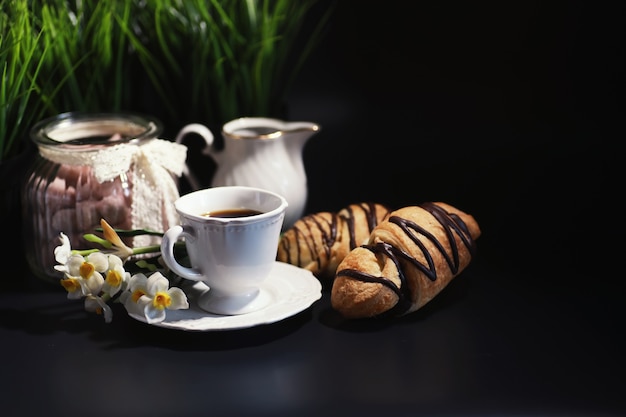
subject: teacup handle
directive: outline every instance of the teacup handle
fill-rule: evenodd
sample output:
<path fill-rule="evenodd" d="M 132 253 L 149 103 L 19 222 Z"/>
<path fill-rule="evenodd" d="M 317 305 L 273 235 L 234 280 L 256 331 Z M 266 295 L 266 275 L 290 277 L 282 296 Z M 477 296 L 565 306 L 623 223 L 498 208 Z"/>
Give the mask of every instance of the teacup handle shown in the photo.
<path fill-rule="evenodd" d="M 197 123 L 193 123 L 184 126 L 178 133 L 175 139 L 175 142 L 180 144 L 188 134 L 196 134 L 203 138 L 206 144 L 203 153 L 207 154 L 207 150 L 211 149 L 214 141 L 214 136 L 210 130 L 204 125 Z M 200 189 L 200 184 L 193 174 L 190 172 L 189 168 L 186 164 L 183 170 L 183 174 L 187 179 L 193 191 Z"/>
<path fill-rule="evenodd" d="M 174 256 L 174 246 L 180 237 L 185 237 L 193 238 L 193 232 L 191 228 L 183 225 L 175 225 L 169 229 L 164 235 L 161 242 L 161 254 L 164 261 L 169 268 L 181 277 L 196 281 L 202 281 L 203 277 L 202 273 L 196 269 L 191 268 L 180 265 Z"/>

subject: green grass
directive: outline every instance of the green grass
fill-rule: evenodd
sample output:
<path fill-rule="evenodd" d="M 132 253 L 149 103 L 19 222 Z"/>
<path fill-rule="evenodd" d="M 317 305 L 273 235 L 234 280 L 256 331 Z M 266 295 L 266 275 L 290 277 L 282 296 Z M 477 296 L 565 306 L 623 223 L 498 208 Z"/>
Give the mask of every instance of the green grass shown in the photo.
<path fill-rule="evenodd" d="M 166 70 L 155 77 L 153 84 L 159 86 L 159 94 L 171 113 L 184 122 L 197 121 L 219 124 L 240 116 L 280 116 L 289 90 L 309 55 L 318 42 L 332 10 L 328 10 L 315 25 L 312 33 L 301 33 L 302 27 L 317 0 L 164 0 L 147 3 L 155 22 L 151 25 L 146 25 L 148 38 L 156 41 L 149 44 L 151 53 Z"/>
<path fill-rule="evenodd" d="M 45 76 L 42 67 L 48 51 L 43 45 L 41 33 L 36 30 L 36 26 L 25 2 L 16 2 L 8 0 L 0 0 L 0 70 L 2 74 L 2 83 L 0 87 L 0 161 L 14 156 L 22 150 L 23 140 L 26 134 L 24 126 L 29 126 L 40 116 L 45 113 L 45 107 L 49 102 L 50 97 L 42 95 L 41 86 Z"/>
<path fill-rule="evenodd" d="M 162 113 L 175 129 L 190 121 L 216 125 L 241 116 L 281 116 L 288 92 L 306 60 L 319 40 L 332 9 L 327 10 L 313 27 L 312 34 L 300 32 L 317 0 L 100 0 L 96 1 L 66 0 L 0 0 L 0 68 L 3 72 L 3 82 L 0 88 L 0 161 L 16 153 L 32 125 L 39 119 L 68 111 L 113 112 L 129 111 Z"/>

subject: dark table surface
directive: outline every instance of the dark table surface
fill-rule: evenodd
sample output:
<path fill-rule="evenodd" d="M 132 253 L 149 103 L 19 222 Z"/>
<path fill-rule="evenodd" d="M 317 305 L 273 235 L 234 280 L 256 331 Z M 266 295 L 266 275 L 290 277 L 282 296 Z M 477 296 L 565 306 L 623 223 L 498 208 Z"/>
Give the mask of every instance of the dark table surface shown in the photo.
<path fill-rule="evenodd" d="M 626 345 L 624 311 L 625 289 L 623 263 L 626 207 L 623 202 L 623 108 L 624 40 L 623 7 L 581 1 L 560 5 L 537 2 L 507 3 L 432 3 L 392 1 L 381 10 L 376 1 L 340 2 L 324 43 L 307 66 L 287 102 L 289 119 L 317 121 L 323 128 L 305 147 L 303 154 L 309 182 L 308 212 L 335 211 L 352 202 L 375 201 L 398 207 L 430 201 L 445 201 L 475 216 L 482 228 L 477 258 L 442 293 L 420 311 L 395 321 L 344 321 L 331 309 L 327 291 L 310 309 L 277 323 L 236 331 L 193 333 L 163 329 L 134 321 L 118 308 L 111 324 L 83 311 L 82 304 L 68 301 L 63 289 L 38 286 L 17 257 L 3 257 L 3 284 L 0 289 L 0 351 L 3 359 L 0 416 L 291 416 L 320 415 L 379 416 L 626 416 Z"/>
<path fill-rule="evenodd" d="M 155 327 L 130 319 L 120 305 L 114 305 L 114 321 L 106 325 L 101 317 L 85 312 L 81 302 L 67 300 L 64 290 L 32 286 L 7 289 L 0 294 L 0 338 L 2 342 L 4 383 L 1 392 L 3 415 L 100 416 L 301 415 L 492 416 L 616 416 L 625 414 L 624 379 L 626 343 L 623 334 L 623 292 L 573 286 L 550 285 L 536 272 L 514 272 L 493 266 L 487 254 L 481 255 L 426 307 L 402 319 L 347 321 L 331 309 L 328 291 L 311 308 L 278 323 L 234 331 L 188 332 Z M 24 272 L 11 271 L 12 280 Z"/>

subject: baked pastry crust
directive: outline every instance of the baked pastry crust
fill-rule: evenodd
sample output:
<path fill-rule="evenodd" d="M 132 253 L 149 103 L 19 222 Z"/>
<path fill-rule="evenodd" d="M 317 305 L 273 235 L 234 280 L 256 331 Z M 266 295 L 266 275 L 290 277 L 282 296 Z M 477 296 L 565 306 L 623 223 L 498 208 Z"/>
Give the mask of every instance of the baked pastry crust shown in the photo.
<path fill-rule="evenodd" d="M 352 250 L 338 266 L 331 290 L 331 306 L 347 318 L 364 318 L 384 315 L 399 316 L 418 310 L 440 293 L 450 282 L 468 266 L 476 250 L 475 241 L 482 233 L 474 217 L 443 202 L 437 202 L 402 208 L 393 212 L 373 230 L 367 243 Z"/>
<path fill-rule="evenodd" d="M 376 203 L 363 202 L 349 205 L 336 213 L 328 212 L 319 212 L 302 217 L 288 230 L 282 235 L 278 246 L 277 257 L 278 261 L 289 263 L 308 270 L 322 280 L 332 280 L 339 264 L 350 251 L 367 241 L 372 230 L 391 212 L 386 206 Z"/>

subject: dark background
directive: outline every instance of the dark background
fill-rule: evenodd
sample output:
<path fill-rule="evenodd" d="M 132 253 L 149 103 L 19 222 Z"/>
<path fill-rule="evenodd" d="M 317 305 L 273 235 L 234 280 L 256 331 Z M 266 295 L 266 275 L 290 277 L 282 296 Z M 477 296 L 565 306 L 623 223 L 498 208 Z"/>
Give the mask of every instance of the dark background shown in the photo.
<path fill-rule="evenodd" d="M 624 249 L 623 156 L 624 3 L 579 1 L 451 2 L 372 1 L 338 1 L 323 42 L 307 65 L 288 102 L 289 118 L 316 121 L 323 129 L 307 143 L 304 154 L 309 184 L 308 212 L 335 211 L 352 202 L 377 201 L 396 208 L 428 201 L 445 201 L 475 216 L 484 231 L 478 245 L 484 257 L 504 268 L 532 272 L 543 282 L 570 285 L 576 277 L 592 286 L 610 283 L 623 289 L 622 274 L 616 272 Z"/>
<path fill-rule="evenodd" d="M 229 332 L 174 332 L 139 323 L 117 310 L 112 324 L 85 313 L 81 303 L 69 303 L 61 290 L 34 292 L 11 288 L 24 279 L 24 268 L 5 254 L 5 284 L 0 290 L 0 334 L 5 386 L 0 394 L 4 415 L 93 416 L 345 416 L 622 416 L 625 410 L 624 270 L 623 138 L 624 6 L 618 2 L 450 2 L 338 0 L 326 36 L 303 72 L 287 102 L 288 119 L 316 121 L 323 128 L 303 149 L 309 185 L 308 212 L 336 211 L 353 202 L 376 201 L 394 208 L 430 201 L 445 201 L 475 216 L 482 228 L 477 257 L 441 294 L 418 312 L 390 323 L 370 321 L 352 323 L 341 320 L 331 308 L 328 292 L 307 311 L 276 324 Z M 331 1 L 321 0 L 315 12 L 320 16 Z"/>

